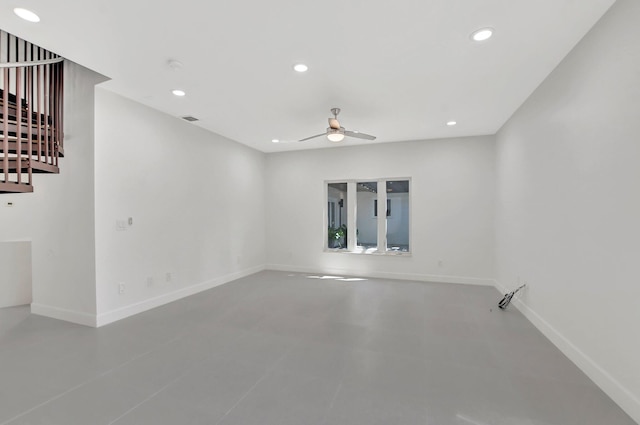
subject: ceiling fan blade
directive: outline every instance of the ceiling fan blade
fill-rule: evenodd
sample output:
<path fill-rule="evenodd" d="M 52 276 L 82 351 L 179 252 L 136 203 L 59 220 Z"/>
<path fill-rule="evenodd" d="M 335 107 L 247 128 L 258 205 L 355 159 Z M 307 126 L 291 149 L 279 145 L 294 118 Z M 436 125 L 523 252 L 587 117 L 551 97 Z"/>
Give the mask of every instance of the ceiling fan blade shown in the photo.
<path fill-rule="evenodd" d="M 335 130 L 340 129 L 340 125 L 337 119 L 335 118 L 328 118 L 328 121 L 330 128 L 335 129 Z"/>
<path fill-rule="evenodd" d="M 316 135 L 312 136 L 299 140 L 299 142 L 301 142 L 316 138 L 321 136 L 325 136 L 326 134 L 327 133 L 323 133 Z"/>
<path fill-rule="evenodd" d="M 375 140 L 377 136 L 374 136 L 363 133 L 356 131 L 345 131 L 344 133 L 345 135 L 350 137 L 363 139 L 370 140 Z"/>

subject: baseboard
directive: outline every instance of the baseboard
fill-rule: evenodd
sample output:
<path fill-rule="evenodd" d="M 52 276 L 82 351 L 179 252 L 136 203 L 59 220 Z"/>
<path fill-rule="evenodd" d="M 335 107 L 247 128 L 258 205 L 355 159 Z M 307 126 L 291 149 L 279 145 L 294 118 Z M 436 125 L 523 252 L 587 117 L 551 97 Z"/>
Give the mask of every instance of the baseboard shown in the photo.
<path fill-rule="evenodd" d="M 555 328 L 521 300 L 513 298 L 512 304 L 539 330 L 599 387 L 633 419 L 640 424 L 640 400 L 632 393 L 598 364 L 563 335 Z M 496 281 L 495 286 L 501 293 L 506 293 L 509 291 Z"/>
<path fill-rule="evenodd" d="M 495 279 L 445 275 L 435 275 L 407 273 L 379 272 L 374 271 L 360 272 L 352 270 L 335 268 L 324 268 L 320 270 L 317 268 L 311 268 L 288 265 L 274 264 L 269 264 L 265 267 L 268 270 L 303 273 L 326 274 L 334 274 L 363 277 L 404 280 L 443 283 L 465 284 L 487 286 L 496 286 Z"/>
<path fill-rule="evenodd" d="M 198 293 L 215 287 L 259 272 L 265 269 L 265 266 L 261 265 L 223 276 L 176 290 L 168 293 L 104 313 L 98 315 L 96 322 L 97 327 L 103 326 L 134 315 Z"/>
<path fill-rule="evenodd" d="M 64 309 L 60 308 L 36 303 L 31 303 L 31 313 L 33 314 L 70 322 L 91 327 L 96 327 L 96 316 L 92 314 Z"/>

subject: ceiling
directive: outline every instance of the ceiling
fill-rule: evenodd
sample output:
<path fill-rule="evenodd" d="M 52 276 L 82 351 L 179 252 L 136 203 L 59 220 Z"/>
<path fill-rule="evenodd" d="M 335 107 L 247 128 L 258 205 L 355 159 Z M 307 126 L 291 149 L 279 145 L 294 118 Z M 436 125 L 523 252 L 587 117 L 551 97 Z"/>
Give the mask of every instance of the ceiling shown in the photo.
<path fill-rule="evenodd" d="M 319 0 L 223 1 L 185 0 L 173 2 L 142 0 L 81 1 L 77 0 L 6 0 L 0 7 L 0 28 L 39 45 L 111 78 L 103 87 L 174 116 L 190 115 L 200 119 L 194 124 L 264 152 L 491 134 L 495 133 L 614 2 L 614 0 L 398 0 Z M 373 142 L 348 138 L 336 145 L 323 137 L 300 143 L 294 141 L 325 131 L 331 107 L 341 107 L 340 123 L 349 130 L 357 130 L 378 136 Z M 41 16 L 38 24 L 24 22 L 11 12 L 14 7 L 26 7 Z M 473 42 L 469 34 L 482 27 L 494 27 L 495 34 L 489 41 Z M 300 61 L 310 67 L 304 75 L 294 72 L 292 66 Z M 167 64 L 171 59 L 181 61 L 183 67 L 175 70 Z M 188 93 L 180 99 L 170 93 L 177 87 Z M 446 126 L 448 120 L 458 121 L 456 126 Z"/>

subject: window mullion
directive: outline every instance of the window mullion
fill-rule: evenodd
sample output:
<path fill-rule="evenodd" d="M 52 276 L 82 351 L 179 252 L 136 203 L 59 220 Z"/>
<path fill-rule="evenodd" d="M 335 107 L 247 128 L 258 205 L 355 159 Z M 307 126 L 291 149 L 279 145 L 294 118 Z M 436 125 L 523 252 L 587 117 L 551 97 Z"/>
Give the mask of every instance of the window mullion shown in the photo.
<path fill-rule="evenodd" d="M 356 228 L 357 206 L 357 190 L 355 181 L 349 181 L 347 184 L 347 251 L 355 251 L 356 247 Z"/>
<path fill-rule="evenodd" d="M 377 201 L 378 208 L 377 215 L 377 252 L 386 252 L 387 246 L 387 203 L 386 180 L 378 180 Z"/>

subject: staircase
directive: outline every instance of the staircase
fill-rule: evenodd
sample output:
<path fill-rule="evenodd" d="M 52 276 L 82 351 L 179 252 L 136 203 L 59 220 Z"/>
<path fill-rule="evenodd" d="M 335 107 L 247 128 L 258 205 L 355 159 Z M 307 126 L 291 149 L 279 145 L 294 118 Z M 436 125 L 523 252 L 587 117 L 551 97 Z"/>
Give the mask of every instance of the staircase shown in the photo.
<path fill-rule="evenodd" d="M 6 32 L 0 30 L 0 193 L 18 193 L 33 192 L 33 173 L 59 173 L 59 158 L 64 156 L 63 143 L 63 58 Z"/>

